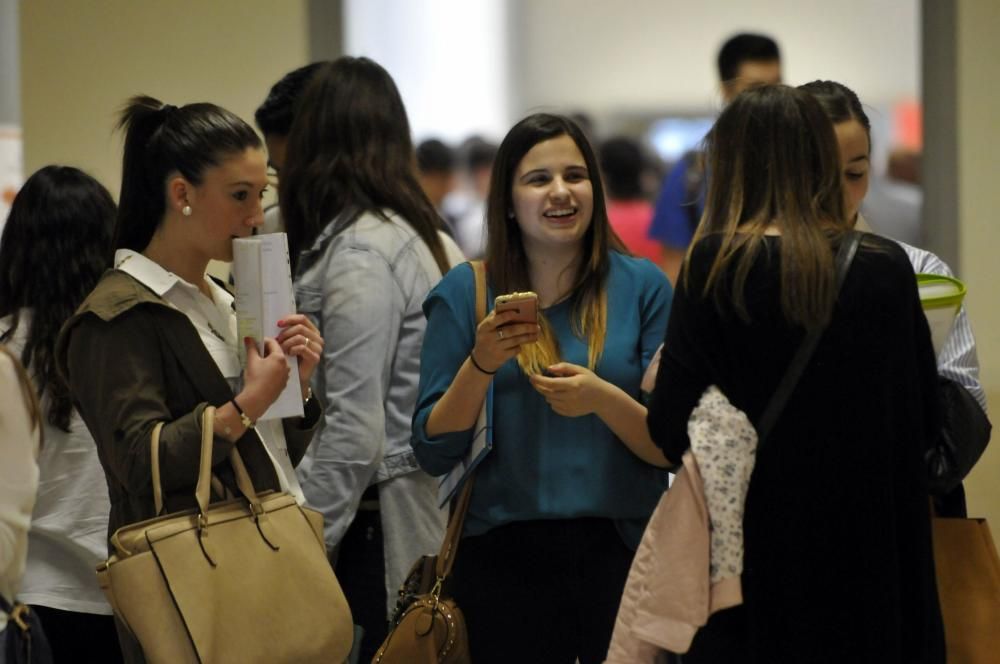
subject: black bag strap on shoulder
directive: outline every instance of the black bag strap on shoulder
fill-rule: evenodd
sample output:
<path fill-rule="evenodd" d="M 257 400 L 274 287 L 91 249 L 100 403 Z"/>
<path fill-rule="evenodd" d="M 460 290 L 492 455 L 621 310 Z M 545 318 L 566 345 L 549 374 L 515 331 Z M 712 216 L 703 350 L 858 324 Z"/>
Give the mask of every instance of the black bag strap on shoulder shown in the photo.
<path fill-rule="evenodd" d="M 803 340 L 767 406 L 756 425 L 758 436 L 757 454 L 770 433 L 811 358 L 826 327 L 824 325 L 811 330 Z M 862 236 L 860 232 L 851 230 L 845 235 L 838 250 L 835 261 L 838 295 L 855 256 Z"/>

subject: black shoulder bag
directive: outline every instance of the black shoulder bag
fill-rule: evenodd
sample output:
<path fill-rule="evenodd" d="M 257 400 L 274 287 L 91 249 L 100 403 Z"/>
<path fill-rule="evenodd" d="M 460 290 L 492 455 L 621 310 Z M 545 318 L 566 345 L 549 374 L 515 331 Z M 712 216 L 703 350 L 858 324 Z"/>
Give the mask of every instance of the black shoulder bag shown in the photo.
<path fill-rule="evenodd" d="M 52 664 L 54 660 L 48 641 L 38 616 L 30 607 L 15 601 L 13 606 L 0 594 L 0 610 L 9 617 L 0 642 L 5 664 Z"/>

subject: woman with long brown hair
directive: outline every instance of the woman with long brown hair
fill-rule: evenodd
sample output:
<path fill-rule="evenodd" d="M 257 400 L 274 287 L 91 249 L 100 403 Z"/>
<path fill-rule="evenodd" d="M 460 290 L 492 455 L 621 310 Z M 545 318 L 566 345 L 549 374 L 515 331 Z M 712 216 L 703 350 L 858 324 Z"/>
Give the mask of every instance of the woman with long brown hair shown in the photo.
<path fill-rule="evenodd" d="M 441 219 L 419 185 L 406 110 L 392 78 L 384 68 L 367 58 L 342 57 L 317 69 L 297 104 L 281 173 L 280 206 L 288 234 L 298 307 L 315 321 L 327 340 L 315 386 L 327 404 L 323 426 L 299 470 L 308 504 L 325 514 L 325 539 L 356 621 L 366 630 L 360 650 L 361 660 L 371 659 L 385 635 L 388 615 L 398 588 L 415 559 L 438 549 L 444 528 L 444 515 L 437 505 L 437 483 L 419 468 L 410 447 L 410 420 L 415 402 L 420 347 L 425 336 L 421 305 L 427 293 L 462 256 L 456 245 L 442 231 Z"/>
<path fill-rule="evenodd" d="M 451 271 L 427 298 L 428 333 L 421 355 L 420 395 L 413 423 L 413 445 L 422 466 L 437 476 L 450 471 L 472 443 L 475 421 L 491 389 L 494 448 L 479 464 L 454 573 L 454 594 L 467 619 L 472 658 L 474 662 L 598 662 L 604 660 L 623 585 L 640 534 L 666 484 L 665 459 L 649 438 L 639 389 L 640 379 L 664 333 L 672 295 L 668 280 L 652 262 L 629 256 L 608 222 L 597 158 L 580 128 L 566 117 L 537 113 L 517 123 L 503 140 L 494 163 L 487 212 L 486 271 L 490 309 L 495 295 L 534 290 L 538 297 L 538 323 L 514 323 L 517 313 L 494 310 L 476 327 L 473 271 L 466 265 Z"/>
<path fill-rule="evenodd" d="M 0 243 L 0 341 L 18 356 L 35 381 L 45 417 L 43 423 L 46 445 L 39 458 L 39 488 L 29 536 L 29 555 L 19 598 L 42 617 L 57 660 L 122 661 L 111 608 L 100 589 L 93 569 L 106 558 L 110 507 L 107 485 L 95 442 L 75 408 L 64 376 L 57 371 L 54 349 L 59 331 L 110 265 L 116 206 L 109 192 L 93 177 L 73 167 L 49 165 L 31 175 L 15 197 Z"/>
<path fill-rule="evenodd" d="M 681 274 L 649 413 L 649 432 L 668 458 L 677 461 L 689 446 L 687 419 L 708 386 L 717 386 L 753 422 L 758 421 L 807 331 L 823 330 L 815 352 L 756 459 L 744 508 L 743 605 L 717 612 L 697 634 L 683 662 L 942 662 L 943 638 L 932 560 L 924 452 L 929 448 L 936 425 L 934 356 L 911 265 L 898 244 L 866 234 L 838 295 L 833 257 L 851 227 L 845 209 L 837 141 L 829 119 L 811 94 L 783 86 L 766 86 L 744 92 L 723 112 L 709 136 L 708 167 L 711 174 L 706 209 Z"/>

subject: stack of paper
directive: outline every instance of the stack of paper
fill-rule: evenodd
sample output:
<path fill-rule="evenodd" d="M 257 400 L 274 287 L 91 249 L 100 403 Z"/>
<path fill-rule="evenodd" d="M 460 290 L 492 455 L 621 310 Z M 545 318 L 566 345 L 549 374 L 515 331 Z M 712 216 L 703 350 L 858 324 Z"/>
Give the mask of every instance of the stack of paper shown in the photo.
<path fill-rule="evenodd" d="M 251 336 L 257 343 L 258 351 L 263 353 L 263 337 L 277 338 L 281 331 L 276 322 L 296 312 L 286 233 L 271 233 L 233 240 L 233 271 L 235 283 L 235 302 L 239 340 Z M 291 373 L 285 388 L 279 397 L 258 420 L 266 420 L 304 415 L 296 357 L 286 357 Z M 239 349 L 244 368 L 246 364 L 245 349 L 241 342 Z"/>
<path fill-rule="evenodd" d="M 936 355 L 940 353 L 950 333 L 956 317 L 961 307 L 966 291 L 964 283 L 957 279 L 941 275 L 923 274 L 917 274 L 919 296 L 930 328 L 934 348 Z"/>

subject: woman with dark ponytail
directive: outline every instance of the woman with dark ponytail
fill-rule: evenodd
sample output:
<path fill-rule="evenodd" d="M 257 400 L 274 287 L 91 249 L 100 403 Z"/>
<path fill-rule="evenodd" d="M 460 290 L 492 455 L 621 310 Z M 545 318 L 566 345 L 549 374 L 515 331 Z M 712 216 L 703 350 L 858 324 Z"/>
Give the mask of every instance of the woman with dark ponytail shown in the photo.
<path fill-rule="evenodd" d="M 57 661 L 91 661 L 112 662 L 121 660 L 111 609 L 98 586 L 93 568 L 105 557 L 109 509 L 108 491 L 94 442 L 73 406 L 68 386 L 56 367 L 54 352 L 58 332 L 110 264 L 110 250 L 116 210 L 111 194 L 93 178 L 74 167 L 45 166 L 30 177 L 15 197 L 0 244 L 0 342 L 8 345 L 33 377 L 44 412 L 43 426 L 46 443 L 39 458 L 39 488 L 29 531 L 29 554 L 19 597 L 41 616 Z"/>
<path fill-rule="evenodd" d="M 324 341 L 316 329 L 302 314 L 287 315 L 277 338 L 264 338 L 262 354 L 252 340 L 245 339 L 246 369 L 241 371 L 232 295 L 205 274 L 210 260 L 232 261 L 234 239 L 249 236 L 264 220 L 260 200 L 268 182 L 261 140 L 245 122 L 223 108 L 202 102 L 177 108 L 148 97 L 134 97 L 125 107 L 120 122 L 125 138 L 121 194 L 114 243 L 114 269 L 108 271 L 62 330 L 56 353 L 82 417 L 95 439 L 107 479 L 111 508 L 108 531 L 155 516 L 151 482 L 150 439 L 155 424 L 163 423 L 160 439 L 161 480 L 166 513 L 194 507 L 194 490 L 199 458 L 202 414 L 207 405 L 215 406 L 213 470 L 228 491 L 239 496 L 227 454 L 236 445 L 259 492 L 271 489 L 298 493 L 293 467 L 301 459 L 322 411 L 307 389 Z M 285 356 L 297 357 L 305 417 L 255 422 L 280 395 L 290 375 Z M 140 646 L 120 629 L 127 661 L 143 661 Z M 213 491 L 212 501 L 224 499 L 222 492 Z"/>

